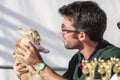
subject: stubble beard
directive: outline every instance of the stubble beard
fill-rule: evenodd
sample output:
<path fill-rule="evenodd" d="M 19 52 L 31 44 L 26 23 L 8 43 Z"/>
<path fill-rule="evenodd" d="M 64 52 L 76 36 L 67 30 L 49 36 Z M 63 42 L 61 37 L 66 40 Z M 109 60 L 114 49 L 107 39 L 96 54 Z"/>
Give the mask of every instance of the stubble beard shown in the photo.
<path fill-rule="evenodd" d="M 64 47 L 67 49 L 75 49 L 70 42 L 66 41 L 64 41 Z"/>

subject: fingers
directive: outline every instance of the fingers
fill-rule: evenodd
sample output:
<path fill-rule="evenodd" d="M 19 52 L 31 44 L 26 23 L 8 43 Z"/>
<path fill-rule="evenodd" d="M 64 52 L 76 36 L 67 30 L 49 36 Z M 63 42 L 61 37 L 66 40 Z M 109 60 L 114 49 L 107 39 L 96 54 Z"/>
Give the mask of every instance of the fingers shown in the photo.
<path fill-rule="evenodd" d="M 20 78 L 22 74 L 30 72 L 29 71 L 28 67 L 27 69 L 27 64 L 25 60 L 25 54 L 26 54 L 30 53 L 27 51 L 29 51 L 29 47 L 24 45 L 16 45 L 15 49 L 13 53 L 14 63 L 13 67 L 15 72 L 16 72 L 16 75 Z"/>
<path fill-rule="evenodd" d="M 15 72 L 16 72 L 17 76 L 19 76 L 19 77 L 23 74 L 28 72 L 29 71 L 26 66 L 26 64 L 22 63 L 18 62 L 20 61 L 15 61 L 15 63 L 13 67 Z"/>
<path fill-rule="evenodd" d="M 27 52 L 26 51 L 23 47 L 19 45 L 20 46 L 16 46 L 14 51 L 13 54 L 14 55 L 18 55 L 25 56 L 23 55 Z"/>
<path fill-rule="evenodd" d="M 15 49 L 15 50 L 13 54 L 13 57 L 17 55 L 22 56 L 24 56 L 24 53 L 21 52 L 24 52 L 20 49 L 19 48 Z"/>
<path fill-rule="evenodd" d="M 18 68 L 14 68 L 14 70 L 18 77 L 19 76 L 20 78 L 21 75 L 29 72 L 30 71 L 26 68 L 20 68 L 22 69 Z"/>
<path fill-rule="evenodd" d="M 23 59 L 24 61 L 25 59 L 26 64 L 33 66 L 40 62 L 44 62 L 43 61 L 38 51 L 34 46 L 32 43 L 28 42 L 26 47 L 26 45 L 21 45 L 22 49 L 21 47 L 19 51 L 19 48 L 15 50 L 14 55 L 15 53 L 14 58 L 15 60 L 19 60 L 17 59 L 18 57 Z M 22 53 L 22 55 L 19 55 L 17 54 Z M 22 63 L 21 60 L 20 62 Z"/>
<path fill-rule="evenodd" d="M 21 45 L 21 46 L 23 50 L 20 52 L 25 53 L 29 53 L 35 51 L 36 49 L 32 43 L 28 42 L 27 45 Z"/>
<path fill-rule="evenodd" d="M 36 47 L 30 42 L 28 44 L 30 50 L 35 52 L 36 51 L 37 51 Z"/>
<path fill-rule="evenodd" d="M 24 57 L 25 56 L 17 55 L 13 55 L 14 60 L 15 62 L 18 61 L 20 63 L 25 62 Z"/>
<path fill-rule="evenodd" d="M 22 53 L 24 56 L 25 54 L 28 55 L 29 54 L 38 52 L 38 51 L 34 45 L 30 42 L 28 42 L 27 45 L 23 45 L 25 44 L 18 46 L 16 46 L 16 48 L 14 52 L 14 56 L 17 52 L 18 54 Z"/>
<path fill-rule="evenodd" d="M 24 57 L 29 56 L 27 55 L 31 54 L 32 51 L 30 50 L 29 46 L 23 45 L 19 46 L 21 47 L 16 47 L 16 50 L 15 48 L 13 55 L 15 59 L 16 54 L 17 56 L 20 55 L 19 58 L 21 56 L 22 58 L 22 55 L 24 60 Z"/>

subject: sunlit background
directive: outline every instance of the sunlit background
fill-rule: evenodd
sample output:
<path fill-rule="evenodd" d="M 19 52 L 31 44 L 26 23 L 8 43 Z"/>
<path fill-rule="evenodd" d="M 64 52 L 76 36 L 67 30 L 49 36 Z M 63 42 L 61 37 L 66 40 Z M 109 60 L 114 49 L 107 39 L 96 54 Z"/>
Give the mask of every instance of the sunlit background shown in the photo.
<path fill-rule="evenodd" d="M 13 60 L 13 56 L 12 56 L 15 45 L 18 39 L 22 37 L 19 33 L 16 32 L 16 31 L 20 26 L 24 26 L 24 25 L 35 29 L 38 30 L 40 35 L 41 35 L 42 41 L 41 43 L 42 45 L 50 50 L 50 52 L 49 54 L 45 54 L 41 53 L 42 56 L 45 62 L 52 67 L 54 67 L 67 68 L 69 60 L 76 51 L 77 50 L 69 50 L 65 49 L 63 44 L 61 35 L 59 35 L 59 31 L 61 23 L 62 18 L 58 13 L 58 8 L 64 5 L 72 2 L 77 0 L 0 0 L 0 66 L 12 66 L 14 61 Z M 97 2 L 99 2 L 98 3 L 102 9 L 106 12 L 108 19 L 107 29 L 104 36 L 105 39 L 117 46 L 120 47 L 120 30 L 118 29 L 116 24 L 120 21 L 120 0 L 92 0 Z M 14 69 L 6 69 L 0 68 L 0 80 L 18 80 L 14 71 L 12 70 Z"/>

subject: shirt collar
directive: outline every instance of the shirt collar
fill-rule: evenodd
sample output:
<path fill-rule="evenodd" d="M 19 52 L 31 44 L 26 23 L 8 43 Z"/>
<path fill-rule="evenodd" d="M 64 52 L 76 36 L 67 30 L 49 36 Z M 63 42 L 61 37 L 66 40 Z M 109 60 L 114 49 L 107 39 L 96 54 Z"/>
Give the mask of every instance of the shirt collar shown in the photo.
<path fill-rule="evenodd" d="M 102 39 L 98 44 L 92 54 L 89 58 L 88 60 L 90 60 L 98 50 L 104 46 L 104 39 Z"/>

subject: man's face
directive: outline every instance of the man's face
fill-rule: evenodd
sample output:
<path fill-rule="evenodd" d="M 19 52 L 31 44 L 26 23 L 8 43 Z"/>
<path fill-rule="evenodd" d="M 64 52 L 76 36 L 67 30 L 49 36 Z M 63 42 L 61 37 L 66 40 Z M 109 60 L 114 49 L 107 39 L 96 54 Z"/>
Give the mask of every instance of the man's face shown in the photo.
<path fill-rule="evenodd" d="M 78 35 L 80 33 L 76 31 L 72 24 L 73 24 L 73 20 L 72 19 L 68 17 L 64 17 L 62 23 L 61 27 L 60 34 L 62 34 L 64 44 L 65 48 L 70 49 L 78 49 L 78 47 L 80 43 L 80 40 L 79 42 Z"/>

